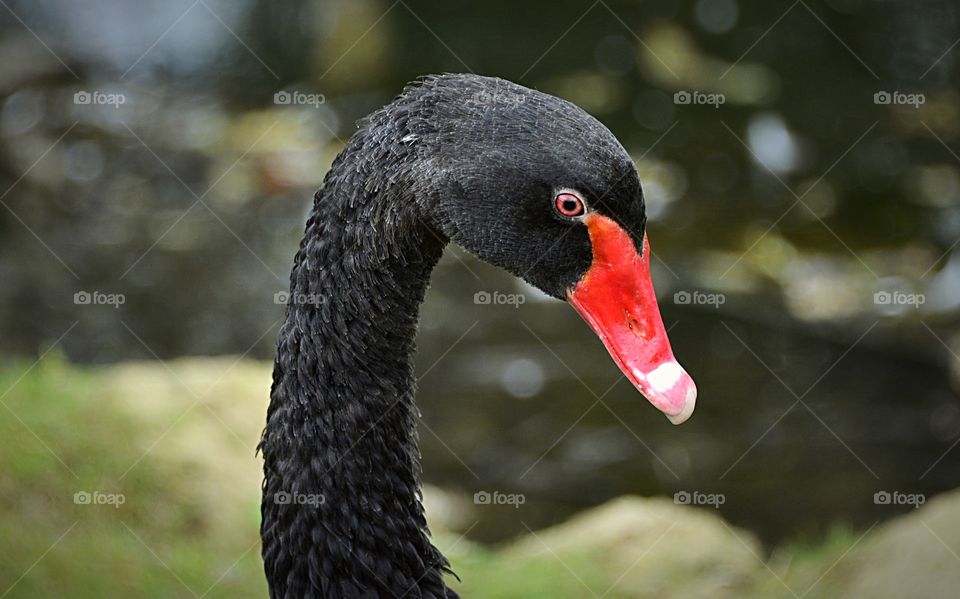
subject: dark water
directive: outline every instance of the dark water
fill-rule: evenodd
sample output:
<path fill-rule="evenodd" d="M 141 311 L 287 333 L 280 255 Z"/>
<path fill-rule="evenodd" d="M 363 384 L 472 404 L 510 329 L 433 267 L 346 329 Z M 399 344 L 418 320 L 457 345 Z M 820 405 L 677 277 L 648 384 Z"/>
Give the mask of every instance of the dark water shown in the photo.
<path fill-rule="evenodd" d="M 837 523 L 862 527 L 912 508 L 874 504 L 877 491 L 932 494 L 955 487 L 960 453 L 946 453 L 956 437 L 960 419 L 945 367 L 934 352 L 924 353 L 924 339 L 912 338 L 894 323 L 872 319 L 821 329 L 786 325 L 745 298 L 732 298 L 721 309 L 680 306 L 660 301 L 676 354 L 698 383 L 699 397 L 694 418 L 680 426 L 671 425 L 628 384 L 591 331 L 567 305 L 552 301 L 511 306 L 476 306 L 458 299 L 474 292 L 444 280 L 441 267 L 428 299 L 423 325 L 430 331 L 432 317 L 442 320 L 449 335 L 425 337 L 417 360 L 423 373 L 475 322 L 479 323 L 422 378 L 419 397 L 425 425 L 420 430 L 426 480 L 470 495 L 479 490 L 525 494 L 523 507 L 483 506 L 470 536 L 492 541 L 556 522 L 581 509 L 623 494 L 670 495 L 680 491 L 724 494 L 720 512 L 736 524 L 754 530 L 767 542 L 821 533 Z M 543 377 L 542 389 L 530 398 L 515 397 L 505 392 L 505 377 L 525 394 Z M 510 286 L 509 276 L 470 264 L 484 279 Z"/>

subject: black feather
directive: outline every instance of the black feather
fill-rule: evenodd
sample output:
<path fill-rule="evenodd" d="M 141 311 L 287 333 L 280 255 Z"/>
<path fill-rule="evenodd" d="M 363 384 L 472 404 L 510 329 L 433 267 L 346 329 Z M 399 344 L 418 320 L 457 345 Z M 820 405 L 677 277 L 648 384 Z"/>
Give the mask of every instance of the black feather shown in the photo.
<path fill-rule="evenodd" d="M 596 120 L 568 102 L 498 79 L 467 75 L 427 76 L 366 120 L 334 162 L 315 198 L 291 275 L 286 320 L 280 333 L 266 426 L 259 447 L 263 453 L 262 551 L 271 597 L 278 599 L 380 597 L 432 599 L 457 597 L 442 581 L 450 565 L 431 543 L 421 502 L 415 426 L 413 355 L 418 313 L 432 271 L 449 239 L 558 298 L 585 273 L 592 258 L 586 229 L 557 217 L 551 207 L 555 189 L 568 187 L 580 190 L 589 204 L 625 225 L 640 249 L 645 222 L 642 195 L 634 164 L 612 134 Z"/>

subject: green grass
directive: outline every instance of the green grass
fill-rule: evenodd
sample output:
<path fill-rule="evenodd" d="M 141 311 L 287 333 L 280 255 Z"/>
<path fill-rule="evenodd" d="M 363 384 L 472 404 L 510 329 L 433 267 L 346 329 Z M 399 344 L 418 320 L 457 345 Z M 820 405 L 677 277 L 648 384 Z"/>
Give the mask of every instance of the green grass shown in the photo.
<path fill-rule="evenodd" d="M 34 367 L 22 363 L 0 369 L 0 464 L 0 598 L 71 597 L 266 597 L 258 545 L 260 462 L 254 454 L 267 398 L 270 370 L 267 364 L 223 358 L 173 361 L 169 369 L 157 363 L 132 363 L 100 368 L 79 368 L 50 356 Z M 438 545 L 449 555 L 462 582 L 450 581 L 466 597 L 498 599 L 519 598 L 570 599 L 600 595 L 610 599 L 668 596 L 656 590 L 634 588 L 606 562 L 610 548 L 537 552 L 484 548 L 443 530 L 434 530 Z M 840 529 L 822 543 L 789 545 L 773 553 L 766 567 L 757 559 L 754 572 L 737 580 L 732 597 L 791 597 L 785 585 L 809 598 L 837 596 L 837 575 L 843 568 L 831 568 L 859 535 Z M 672 564 L 656 561 L 670 552 L 668 535 L 638 568 L 652 567 L 670 575 Z M 122 505 L 75 504 L 77 492 L 123 495 Z M 708 576 L 697 571 L 676 573 L 684 577 Z"/>
<path fill-rule="evenodd" d="M 601 573 L 587 555 L 564 556 L 562 564 L 550 555 L 520 561 L 483 548 L 475 547 L 451 557 L 456 572 L 461 579 L 460 583 L 450 582 L 463 597 L 482 597 L 486 599 L 508 599 L 534 597 L 565 599 L 578 599 L 591 596 L 590 590 L 599 596 L 611 588 L 613 582 Z M 614 591 L 605 596 L 610 599 L 619 599 L 626 597 Z"/>
<path fill-rule="evenodd" d="M 16 367 L 0 371 L 0 389 L 12 388 L 3 399 L 5 416 L 0 419 L 0 462 L 5 465 L 0 484 L 0 593 L 8 597 L 93 597 L 116 596 L 163 597 L 202 595 L 209 597 L 264 597 L 266 592 L 259 564 L 256 459 L 245 447 L 219 424 L 214 414 L 198 404 L 178 421 L 195 398 L 164 370 L 140 373 L 141 368 L 92 370 L 73 368 L 56 359 L 46 359 L 14 385 L 26 368 Z M 210 485 L 230 478 L 230 473 L 216 473 L 218 466 L 235 467 L 238 458 L 217 453 L 234 452 L 254 470 L 254 479 L 214 488 Z M 123 505 L 78 505 L 74 500 L 77 492 L 123 495 Z M 202 459 L 188 458 L 182 447 L 200 428 L 210 429 L 200 435 L 227 442 L 198 447 Z M 206 400 L 216 406 L 216 390 Z"/>

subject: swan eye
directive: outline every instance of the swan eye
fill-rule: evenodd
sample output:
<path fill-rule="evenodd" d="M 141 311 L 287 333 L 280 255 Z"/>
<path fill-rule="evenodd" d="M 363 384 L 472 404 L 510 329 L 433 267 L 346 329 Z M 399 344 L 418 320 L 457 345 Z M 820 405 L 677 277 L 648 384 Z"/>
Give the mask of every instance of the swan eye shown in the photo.
<path fill-rule="evenodd" d="M 555 199 L 555 206 L 558 213 L 566 217 L 577 217 L 585 214 L 585 207 L 582 199 L 572 193 L 565 192 L 557 195 Z"/>

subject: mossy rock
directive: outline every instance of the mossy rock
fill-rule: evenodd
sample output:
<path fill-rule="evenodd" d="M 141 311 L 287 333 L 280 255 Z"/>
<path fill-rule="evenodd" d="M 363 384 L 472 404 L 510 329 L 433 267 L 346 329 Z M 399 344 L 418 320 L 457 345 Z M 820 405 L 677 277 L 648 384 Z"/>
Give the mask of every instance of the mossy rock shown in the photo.
<path fill-rule="evenodd" d="M 581 514 L 562 524 L 529 534 L 501 551 L 501 558 L 518 561 L 551 560 L 562 563 L 591 563 L 602 575 L 603 585 L 592 589 L 594 593 L 635 598 L 655 597 L 661 599 L 693 597 L 742 597 L 764 567 L 760 559 L 763 548 L 752 534 L 729 525 L 717 514 L 708 510 L 680 506 L 665 498 L 644 498 L 631 496 L 617 499 Z M 576 578 L 571 576 L 570 584 L 578 585 Z M 584 580 L 579 586 L 588 586 Z"/>
<path fill-rule="evenodd" d="M 960 497 L 960 490 L 937 496 L 912 513 L 896 518 L 874 530 L 852 560 L 843 596 L 877 599 L 938 599 L 960 596 Z"/>

